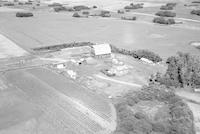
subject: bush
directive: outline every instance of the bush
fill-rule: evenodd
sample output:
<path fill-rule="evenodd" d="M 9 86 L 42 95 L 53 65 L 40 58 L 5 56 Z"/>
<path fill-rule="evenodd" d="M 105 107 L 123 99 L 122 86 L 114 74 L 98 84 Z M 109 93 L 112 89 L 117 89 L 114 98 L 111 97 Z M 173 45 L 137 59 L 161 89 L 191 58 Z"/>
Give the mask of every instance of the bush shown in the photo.
<path fill-rule="evenodd" d="M 130 5 L 124 7 L 124 9 L 136 9 L 143 8 L 143 4 L 135 4 L 131 3 Z"/>
<path fill-rule="evenodd" d="M 124 11 L 122 10 L 118 10 L 117 13 L 120 14 L 124 14 Z"/>
<path fill-rule="evenodd" d="M 23 5 L 25 3 L 21 2 L 18 2 L 18 5 Z"/>
<path fill-rule="evenodd" d="M 183 53 L 178 53 L 178 56 L 172 56 L 168 58 L 166 64 L 167 62 L 168 67 L 165 75 L 161 77 L 158 81 L 159 82 L 168 86 L 183 87 L 187 87 L 189 86 L 195 88 L 199 88 L 200 86 L 200 61 L 199 57 L 193 56 L 189 55 L 191 54 Z"/>
<path fill-rule="evenodd" d="M 164 5 L 165 6 L 161 6 L 160 9 L 163 10 L 173 10 L 173 7 Z"/>
<path fill-rule="evenodd" d="M 162 61 L 162 58 L 158 55 L 150 51 L 146 50 L 139 50 L 135 51 L 123 49 L 118 48 L 112 45 L 111 44 L 111 48 L 112 52 L 119 53 L 126 55 L 128 55 L 138 59 L 145 58 L 150 60 L 154 62 L 155 63 Z"/>
<path fill-rule="evenodd" d="M 174 7 L 178 4 L 174 3 L 167 3 L 166 6 L 170 7 Z"/>
<path fill-rule="evenodd" d="M 33 15 L 33 13 L 29 12 L 17 12 L 16 15 L 16 17 L 32 17 Z"/>
<path fill-rule="evenodd" d="M 7 6 L 14 6 L 14 3 L 5 3 L 2 5 Z"/>
<path fill-rule="evenodd" d="M 94 5 L 93 8 L 97 8 L 98 7 Z"/>
<path fill-rule="evenodd" d="M 82 17 L 76 12 L 75 12 L 72 17 Z"/>
<path fill-rule="evenodd" d="M 103 17 L 111 17 L 110 11 L 103 10 L 102 12 L 101 10 L 100 16 Z"/>
<path fill-rule="evenodd" d="M 195 130 L 193 120 L 194 122 L 194 118 L 192 113 L 188 106 L 184 102 L 183 100 L 174 94 L 173 90 L 170 89 L 160 85 L 151 85 L 147 87 L 143 87 L 141 91 L 137 92 L 128 93 L 124 98 L 122 103 L 116 105 L 116 109 L 118 118 L 117 128 L 115 134 L 148 134 L 152 133 L 173 134 L 195 134 Z M 156 113 L 160 118 L 159 119 L 155 118 L 150 120 L 146 114 L 145 113 L 136 111 L 136 113 L 133 112 L 134 105 L 141 101 L 146 101 L 145 96 L 150 96 L 152 101 L 157 101 L 162 102 L 169 111 L 165 113 L 168 114 L 161 117 L 158 109 L 157 113 Z M 138 102 L 132 105 L 133 106 L 128 105 L 128 100 L 133 100 L 137 98 Z"/>
<path fill-rule="evenodd" d="M 177 14 L 169 11 L 160 11 L 155 14 L 155 15 L 163 17 L 175 17 L 176 15 Z"/>
<path fill-rule="evenodd" d="M 66 7 L 60 6 L 55 7 L 53 8 L 55 12 L 66 11 L 67 11 Z"/>
<path fill-rule="evenodd" d="M 134 17 L 121 17 L 122 20 L 136 20 L 136 19 L 135 15 Z"/>
<path fill-rule="evenodd" d="M 161 57 L 158 55 L 148 50 L 139 50 L 135 52 L 135 56 L 136 54 L 139 59 L 141 58 L 145 58 L 152 61 L 156 63 L 157 62 L 158 62 L 162 61 Z"/>
<path fill-rule="evenodd" d="M 89 15 L 89 12 L 87 11 L 83 11 L 82 14 L 87 15 Z"/>
<path fill-rule="evenodd" d="M 175 24 L 175 20 L 173 19 L 166 19 L 163 17 L 157 17 L 153 19 L 154 24 L 155 23 L 168 25 Z"/>
<path fill-rule="evenodd" d="M 199 5 L 200 1 L 194 1 L 191 3 L 198 3 Z"/>
<path fill-rule="evenodd" d="M 63 5 L 59 3 L 51 3 L 53 4 L 49 4 L 48 7 L 58 7 Z"/>
<path fill-rule="evenodd" d="M 25 2 L 25 5 L 32 5 L 34 3 L 30 2 Z"/>
<path fill-rule="evenodd" d="M 192 14 L 200 16 L 200 10 L 192 10 L 191 13 Z"/>
<path fill-rule="evenodd" d="M 76 11 L 86 10 L 91 9 L 89 7 L 82 5 L 78 5 L 80 6 L 75 6 L 72 8 Z"/>

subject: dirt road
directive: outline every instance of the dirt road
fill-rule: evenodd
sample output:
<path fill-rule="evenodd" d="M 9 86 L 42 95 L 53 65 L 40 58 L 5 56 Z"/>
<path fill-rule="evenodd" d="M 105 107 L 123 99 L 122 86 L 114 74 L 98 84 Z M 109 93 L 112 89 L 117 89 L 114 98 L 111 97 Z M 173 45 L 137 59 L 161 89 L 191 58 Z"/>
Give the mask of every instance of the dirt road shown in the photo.
<path fill-rule="evenodd" d="M 135 87 L 141 88 L 143 86 L 138 84 L 127 82 L 122 81 L 113 79 L 111 78 L 105 77 L 101 75 L 95 75 L 95 77 L 106 80 L 116 83 L 130 86 Z"/>

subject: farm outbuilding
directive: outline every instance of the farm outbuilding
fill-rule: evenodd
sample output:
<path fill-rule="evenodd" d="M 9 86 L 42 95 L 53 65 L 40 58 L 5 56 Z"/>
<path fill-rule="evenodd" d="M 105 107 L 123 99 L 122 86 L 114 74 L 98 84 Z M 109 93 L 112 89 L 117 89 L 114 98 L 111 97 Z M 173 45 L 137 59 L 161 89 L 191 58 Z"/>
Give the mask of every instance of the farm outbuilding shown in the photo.
<path fill-rule="evenodd" d="M 111 48 L 110 44 L 97 44 L 99 45 L 94 45 L 92 46 L 91 55 L 95 57 L 110 56 L 111 56 Z"/>

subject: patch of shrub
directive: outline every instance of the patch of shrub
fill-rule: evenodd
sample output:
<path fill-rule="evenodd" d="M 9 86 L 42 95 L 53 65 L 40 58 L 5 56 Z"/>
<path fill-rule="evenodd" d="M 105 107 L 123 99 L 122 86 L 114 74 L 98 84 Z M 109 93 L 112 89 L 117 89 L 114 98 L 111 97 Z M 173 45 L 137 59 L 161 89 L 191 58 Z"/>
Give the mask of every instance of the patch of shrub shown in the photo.
<path fill-rule="evenodd" d="M 128 55 L 138 59 L 145 58 L 154 62 L 155 63 L 162 61 L 162 58 L 158 55 L 153 52 L 152 52 L 148 50 L 136 50 L 138 51 L 129 50 L 118 48 L 112 45 L 111 44 L 111 48 L 112 52 L 119 53 L 126 55 Z"/>
<path fill-rule="evenodd" d="M 200 16 L 200 10 L 192 10 L 191 13 L 192 14 Z"/>
<path fill-rule="evenodd" d="M 66 11 L 67 11 L 67 8 L 62 6 L 57 6 L 53 8 L 55 12 Z"/>
<path fill-rule="evenodd" d="M 91 14 L 87 11 L 83 11 L 82 14 L 84 15 L 88 15 Z"/>
<path fill-rule="evenodd" d="M 136 20 L 136 17 L 135 16 L 131 17 L 124 17 L 126 16 L 120 18 L 123 20 Z"/>
<path fill-rule="evenodd" d="M 200 5 L 200 1 L 192 1 L 192 3 L 199 3 Z"/>
<path fill-rule="evenodd" d="M 82 17 L 76 12 L 75 12 L 72 17 Z"/>
<path fill-rule="evenodd" d="M 160 11 L 155 14 L 155 15 L 163 17 L 175 17 L 176 15 L 177 14 L 170 11 Z"/>
<path fill-rule="evenodd" d="M 30 2 L 26 2 L 23 4 L 28 5 L 32 5 L 34 3 Z"/>
<path fill-rule="evenodd" d="M 179 51 L 178 56 L 172 56 L 168 58 L 166 62 L 168 66 L 167 70 L 165 75 L 159 77 L 157 81 L 168 86 L 181 87 L 187 87 L 189 86 L 195 88 L 199 88 L 200 86 L 200 58 L 196 56 L 193 56 L 187 53 L 180 53 Z"/>
<path fill-rule="evenodd" d="M 18 5 L 23 5 L 25 3 L 21 2 L 18 2 Z"/>
<path fill-rule="evenodd" d="M 174 19 L 166 19 L 163 17 L 155 17 L 153 20 L 154 23 L 163 24 L 168 25 L 175 24 L 176 23 Z"/>
<path fill-rule="evenodd" d="M 86 10 L 91 9 L 89 7 L 82 5 L 77 5 L 79 6 L 75 6 L 72 8 L 76 11 Z"/>
<path fill-rule="evenodd" d="M 138 9 L 143 8 L 143 4 L 135 4 L 131 3 L 130 5 L 124 7 L 124 9 L 131 9 L 129 10 L 134 9 Z"/>
<path fill-rule="evenodd" d="M 14 6 L 16 4 L 12 3 L 5 3 L 2 5 L 7 6 Z"/>
<path fill-rule="evenodd" d="M 173 90 L 161 85 L 149 85 L 151 86 L 143 87 L 141 91 L 128 93 L 128 94 L 124 96 L 122 103 L 116 105 L 116 109 L 118 118 L 118 123 L 116 131 L 114 134 L 148 134 L 152 133 L 173 134 L 195 134 L 195 130 L 193 120 L 194 122 L 194 118 L 192 113 L 188 106 L 184 102 L 183 100 L 174 94 Z M 128 104 L 128 100 L 133 100 L 133 98 L 137 98 L 138 102 L 132 105 L 134 106 L 139 102 L 142 101 L 147 100 L 142 97 L 144 96 L 152 96 L 151 99 L 153 101 L 157 100 L 158 101 L 164 103 L 169 110 L 170 111 L 165 114 L 167 114 L 167 118 L 160 118 L 159 120 L 153 119 L 155 120 L 150 120 L 146 114 L 141 112 L 138 112 L 134 113 L 131 106 Z M 158 112 L 158 116 L 160 116 Z"/>
<path fill-rule="evenodd" d="M 161 6 L 160 9 L 163 10 L 173 10 L 173 7 L 164 5 L 165 6 Z"/>
<path fill-rule="evenodd" d="M 59 3 L 51 3 L 53 4 L 49 4 L 48 7 L 58 7 L 63 5 Z"/>
<path fill-rule="evenodd" d="M 110 11 L 103 10 L 102 12 L 101 10 L 100 16 L 103 17 L 111 17 Z"/>
<path fill-rule="evenodd" d="M 16 17 L 32 17 L 33 15 L 33 13 L 29 12 L 17 12 L 16 15 Z"/>
<path fill-rule="evenodd" d="M 93 8 L 97 8 L 98 7 L 94 5 Z"/>
<path fill-rule="evenodd" d="M 124 14 L 124 11 L 122 10 L 118 10 L 117 13 L 120 14 Z"/>
<path fill-rule="evenodd" d="M 176 3 L 167 3 L 166 6 L 170 7 L 174 7 L 178 4 Z"/>

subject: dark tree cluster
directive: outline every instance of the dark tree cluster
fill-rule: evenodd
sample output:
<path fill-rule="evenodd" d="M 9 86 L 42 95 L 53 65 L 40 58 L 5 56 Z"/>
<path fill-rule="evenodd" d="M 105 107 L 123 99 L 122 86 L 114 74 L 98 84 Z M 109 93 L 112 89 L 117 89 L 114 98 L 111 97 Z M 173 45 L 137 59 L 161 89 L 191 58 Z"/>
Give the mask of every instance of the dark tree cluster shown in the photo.
<path fill-rule="evenodd" d="M 33 13 L 29 12 L 17 12 L 16 15 L 16 17 L 33 17 Z"/>
<path fill-rule="evenodd" d="M 148 50 L 135 50 L 137 51 L 132 50 L 128 50 L 120 48 L 114 47 L 116 46 L 111 45 L 111 48 L 112 52 L 120 53 L 122 54 L 131 56 L 138 59 L 145 58 L 150 60 L 154 62 L 155 63 L 162 61 L 162 58 L 158 55 L 153 52 L 152 52 Z"/>
<path fill-rule="evenodd" d="M 49 4 L 48 7 L 57 7 L 64 6 L 62 4 L 58 3 L 51 3 L 53 4 Z"/>
<path fill-rule="evenodd" d="M 129 17 L 124 16 L 120 18 L 123 20 L 136 20 L 136 17 L 135 16 Z"/>
<path fill-rule="evenodd" d="M 75 6 L 72 8 L 76 11 L 86 10 L 91 9 L 89 7 L 82 5 L 77 5 L 79 6 Z"/>
<path fill-rule="evenodd" d="M 168 64 L 168 67 L 165 75 L 164 76 L 160 76 L 158 75 L 157 81 L 168 86 L 183 87 L 189 86 L 190 87 L 199 88 L 200 86 L 200 58 L 195 56 L 193 56 L 187 53 L 181 53 L 179 52 L 177 56 L 173 56 L 168 58 L 166 63 Z"/>
<path fill-rule="evenodd" d="M 167 4 L 160 7 L 161 10 L 173 10 L 173 9 L 176 5 L 176 3 L 167 3 Z"/>
<path fill-rule="evenodd" d="M 155 14 L 155 15 L 163 17 L 175 17 L 176 15 L 176 13 L 169 11 L 160 11 Z"/>
<path fill-rule="evenodd" d="M 194 121 L 193 115 L 187 104 L 184 103 L 183 100 L 174 94 L 173 90 L 161 85 L 151 85 L 147 87 L 143 87 L 141 91 L 137 92 L 129 93 L 125 96 L 122 102 L 116 105 L 117 114 L 118 118 L 118 123 L 117 128 L 115 134 L 153 134 L 157 133 L 162 134 L 195 134 L 195 130 L 193 121 Z M 133 112 L 132 107 L 133 107 L 141 101 L 157 101 L 162 103 L 166 105 L 166 106 L 169 111 L 164 114 L 158 113 L 159 115 L 159 121 L 156 116 L 154 119 L 149 119 L 145 112 L 139 111 L 141 112 Z"/>
<path fill-rule="evenodd" d="M 53 8 L 55 12 L 66 11 L 67 11 L 67 8 L 63 6 L 58 6 Z"/>
<path fill-rule="evenodd" d="M 200 4 L 200 1 L 192 1 L 192 3 L 195 3 Z"/>
<path fill-rule="evenodd" d="M 7 6 L 14 6 L 16 4 L 12 3 L 8 2 L 9 3 L 5 3 L 2 5 Z"/>
<path fill-rule="evenodd" d="M 101 11 L 101 12 L 99 16 L 104 17 L 111 17 L 110 11 L 105 10 Z"/>
<path fill-rule="evenodd" d="M 200 16 L 200 10 L 192 10 L 191 13 L 192 14 Z"/>
<path fill-rule="evenodd" d="M 135 4 L 131 3 L 130 5 L 124 7 L 124 9 L 130 9 L 128 10 L 133 9 L 138 9 L 143 8 L 143 3 L 139 4 Z"/>
<path fill-rule="evenodd" d="M 162 24 L 167 25 L 171 25 L 176 23 L 174 19 L 172 18 L 167 19 L 163 17 L 155 17 L 153 20 L 154 23 Z"/>

